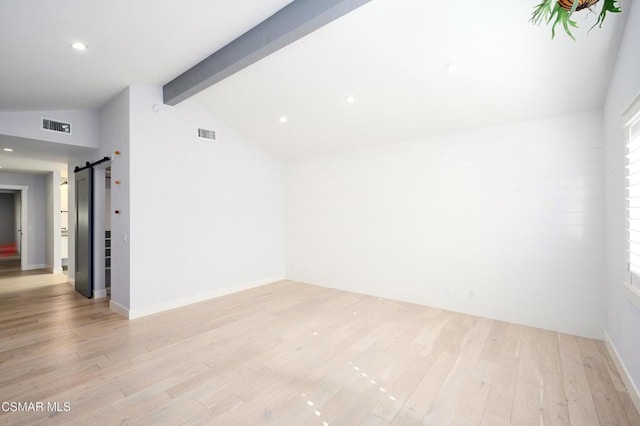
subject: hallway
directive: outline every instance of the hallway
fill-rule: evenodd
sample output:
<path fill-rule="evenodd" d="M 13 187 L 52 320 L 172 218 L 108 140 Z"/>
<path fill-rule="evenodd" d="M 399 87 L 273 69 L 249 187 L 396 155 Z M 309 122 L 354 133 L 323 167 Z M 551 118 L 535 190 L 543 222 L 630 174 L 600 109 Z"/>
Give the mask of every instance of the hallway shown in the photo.
<path fill-rule="evenodd" d="M 31 290 L 48 286 L 66 283 L 68 277 L 65 273 L 54 274 L 42 269 L 27 271 L 20 271 L 18 265 L 14 268 L 0 268 L 0 295 L 18 292 L 22 290 Z M 1 263 L 2 266 L 10 266 Z"/>

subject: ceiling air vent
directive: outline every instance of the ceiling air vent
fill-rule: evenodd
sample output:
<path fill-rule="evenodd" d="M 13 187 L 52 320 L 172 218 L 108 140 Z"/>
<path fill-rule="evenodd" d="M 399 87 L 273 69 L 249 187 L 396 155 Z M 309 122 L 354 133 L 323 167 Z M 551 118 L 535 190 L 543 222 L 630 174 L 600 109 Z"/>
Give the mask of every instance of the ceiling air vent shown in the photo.
<path fill-rule="evenodd" d="M 214 140 L 216 139 L 216 134 L 214 130 L 205 129 L 201 128 L 198 128 L 198 137 L 201 138 L 205 139 Z"/>
<path fill-rule="evenodd" d="M 71 123 L 60 122 L 44 118 L 42 120 L 42 129 L 62 133 L 71 134 Z"/>

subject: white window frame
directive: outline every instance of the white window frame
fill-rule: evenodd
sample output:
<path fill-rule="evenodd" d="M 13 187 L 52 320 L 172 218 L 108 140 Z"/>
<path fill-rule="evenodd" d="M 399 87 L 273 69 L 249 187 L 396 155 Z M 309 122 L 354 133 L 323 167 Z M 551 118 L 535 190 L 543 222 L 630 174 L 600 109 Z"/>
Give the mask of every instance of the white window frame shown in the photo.
<path fill-rule="evenodd" d="M 626 205 L 626 216 L 627 256 L 628 274 L 626 282 L 624 284 L 627 290 L 627 295 L 630 301 L 640 310 L 640 260 L 637 259 L 640 254 L 640 250 L 637 245 L 633 248 L 631 233 L 631 227 L 640 231 L 640 218 L 631 219 L 630 211 L 630 203 L 640 204 L 640 194 L 635 194 L 632 199 L 630 192 L 628 179 L 631 172 L 640 173 L 640 160 L 635 161 L 633 166 L 630 165 L 629 156 L 631 150 L 629 145 L 633 142 L 634 147 L 633 150 L 637 155 L 640 150 L 638 146 L 640 143 L 640 97 L 639 95 L 623 113 L 623 118 L 625 150 L 625 183 Z M 632 263 L 632 254 L 634 260 Z"/>

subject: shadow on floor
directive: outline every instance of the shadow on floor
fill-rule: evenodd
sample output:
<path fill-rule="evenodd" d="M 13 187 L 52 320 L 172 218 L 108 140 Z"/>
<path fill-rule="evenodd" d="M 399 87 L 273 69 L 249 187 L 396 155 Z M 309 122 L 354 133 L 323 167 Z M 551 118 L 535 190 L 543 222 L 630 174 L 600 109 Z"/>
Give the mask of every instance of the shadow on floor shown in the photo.
<path fill-rule="evenodd" d="M 0 276 L 5 276 L 5 274 L 17 273 L 21 272 L 21 260 L 19 256 L 0 256 Z"/>

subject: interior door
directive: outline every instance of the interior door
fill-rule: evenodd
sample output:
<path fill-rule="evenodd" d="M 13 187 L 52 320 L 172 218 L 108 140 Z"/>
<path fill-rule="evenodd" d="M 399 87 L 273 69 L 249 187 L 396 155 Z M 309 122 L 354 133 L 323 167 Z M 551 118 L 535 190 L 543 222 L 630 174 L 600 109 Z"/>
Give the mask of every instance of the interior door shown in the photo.
<path fill-rule="evenodd" d="M 93 298 L 93 169 L 89 167 L 75 173 L 75 200 L 76 210 L 75 257 L 75 289 L 86 297 Z"/>

